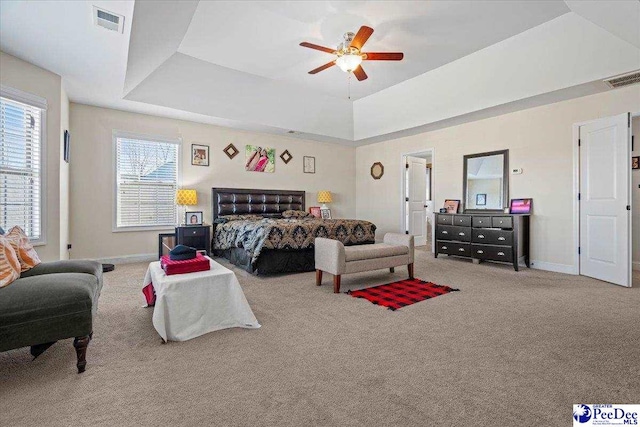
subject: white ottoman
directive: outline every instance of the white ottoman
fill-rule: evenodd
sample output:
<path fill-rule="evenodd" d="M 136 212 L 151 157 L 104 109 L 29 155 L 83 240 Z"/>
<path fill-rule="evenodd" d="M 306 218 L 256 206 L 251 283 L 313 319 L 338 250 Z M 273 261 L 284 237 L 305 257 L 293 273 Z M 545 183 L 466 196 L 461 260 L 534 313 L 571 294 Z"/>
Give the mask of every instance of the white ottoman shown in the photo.
<path fill-rule="evenodd" d="M 153 318 L 153 325 L 164 341 L 185 341 L 213 331 L 232 327 L 257 328 L 261 326 L 255 317 L 246 299 L 238 280 L 233 272 L 207 257 L 210 262 L 211 270 L 184 274 L 166 275 L 162 269 L 159 261 L 150 263 L 144 281 L 144 285 L 153 284 L 156 296 Z"/>

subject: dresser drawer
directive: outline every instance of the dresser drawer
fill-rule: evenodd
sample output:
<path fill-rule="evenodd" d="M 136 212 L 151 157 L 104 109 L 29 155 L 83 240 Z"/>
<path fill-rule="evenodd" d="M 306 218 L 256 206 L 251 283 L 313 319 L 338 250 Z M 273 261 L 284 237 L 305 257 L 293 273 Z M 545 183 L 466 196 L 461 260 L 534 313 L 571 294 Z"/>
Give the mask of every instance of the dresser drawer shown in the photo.
<path fill-rule="evenodd" d="M 467 227 L 449 226 L 438 225 L 436 229 L 436 240 L 448 240 L 470 242 L 471 240 L 471 228 Z"/>
<path fill-rule="evenodd" d="M 179 229 L 179 233 L 181 237 L 204 237 L 206 233 L 206 228 L 202 227 L 182 227 Z"/>
<path fill-rule="evenodd" d="M 471 244 L 462 243 L 450 242 L 437 241 L 436 244 L 438 253 L 446 254 L 451 255 L 464 256 L 468 257 L 471 256 Z"/>
<path fill-rule="evenodd" d="M 469 227 L 471 227 L 471 216 L 465 215 L 456 215 L 452 217 L 453 219 L 453 225 Z"/>
<path fill-rule="evenodd" d="M 509 230 L 485 229 L 472 229 L 472 242 L 477 243 L 493 245 L 500 245 L 511 246 L 513 243 L 513 231 Z"/>
<path fill-rule="evenodd" d="M 451 215 L 444 215 L 441 214 L 437 215 L 437 224 L 444 225 L 453 225 L 453 216 Z"/>
<path fill-rule="evenodd" d="M 478 245 L 472 244 L 471 249 L 472 257 L 483 260 L 499 261 L 508 262 L 513 262 L 512 249 L 510 248 L 495 246 Z"/>
<path fill-rule="evenodd" d="M 513 228 L 513 218 L 509 216 L 495 216 L 493 217 L 492 218 L 492 227 L 497 228 L 502 228 L 509 229 Z"/>
<path fill-rule="evenodd" d="M 492 227 L 492 224 L 491 217 L 487 216 L 473 216 L 472 221 L 473 228 L 474 227 L 478 228 L 487 227 Z"/>

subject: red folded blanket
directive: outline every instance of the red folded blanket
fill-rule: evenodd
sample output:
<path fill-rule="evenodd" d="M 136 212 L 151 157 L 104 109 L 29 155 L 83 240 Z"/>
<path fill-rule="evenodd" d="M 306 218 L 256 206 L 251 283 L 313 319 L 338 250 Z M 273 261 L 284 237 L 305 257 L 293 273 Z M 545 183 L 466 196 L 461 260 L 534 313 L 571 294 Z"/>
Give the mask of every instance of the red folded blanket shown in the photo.
<path fill-rule="evenodd" d="M 162 256 L 161 259 L 161 266 L 167 275 L 181 274 L 195 272 L 210 270 L 210 264 L 209 259 L 198 253 L 194 259 L 174 261 L 170 259 L 168 255 Z"/>

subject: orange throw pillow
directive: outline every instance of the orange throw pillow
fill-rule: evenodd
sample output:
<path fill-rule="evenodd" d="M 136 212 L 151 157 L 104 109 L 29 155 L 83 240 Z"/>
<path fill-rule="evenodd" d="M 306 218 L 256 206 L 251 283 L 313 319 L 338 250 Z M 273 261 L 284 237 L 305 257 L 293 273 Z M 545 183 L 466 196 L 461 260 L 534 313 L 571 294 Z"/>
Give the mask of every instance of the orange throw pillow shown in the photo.
<path fill-rule="evenodd" d="M 21 269 L 19 261 L 13 248 L 8 239 L 0 235 L 0 288 L 7 286 L 20 277 L 20 271 Z"/>
<path fill-rule="evenodd" d="M 13 248 L 17 256 L 20 263 L 20 271 L 23 272 L 32 268 L 41 263 L 37 253 L 29 241 L 29 239 L 23 230 L 18 226 L 14 226 L 5 236 Z"/>

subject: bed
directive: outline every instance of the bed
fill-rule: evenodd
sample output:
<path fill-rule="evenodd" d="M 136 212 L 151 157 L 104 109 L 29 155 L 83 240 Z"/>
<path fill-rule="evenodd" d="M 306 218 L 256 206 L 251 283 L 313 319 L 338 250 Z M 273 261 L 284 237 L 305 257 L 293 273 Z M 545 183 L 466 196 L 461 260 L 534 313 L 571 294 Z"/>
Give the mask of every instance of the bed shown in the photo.
<path fill-rule="evenodd" d="M 325 237 L 339 240 L 346 245 L 353 245 L 374 243 L 376 226 L 368 221 L 344 219 L 296 218 L 282 218 L 284 211 L 305 211 L 305 191 L 212 188 L 212 222 L 214 226 L 211 246 L 213 255 L 225 257 L 234 264 L 252 273 L 260 275 L 295 272 L 313 271 L 315 267 L 314 256 L 314 237 Z M 230 215 L 234 216 L 232 221 L 227 220 Z"/>

